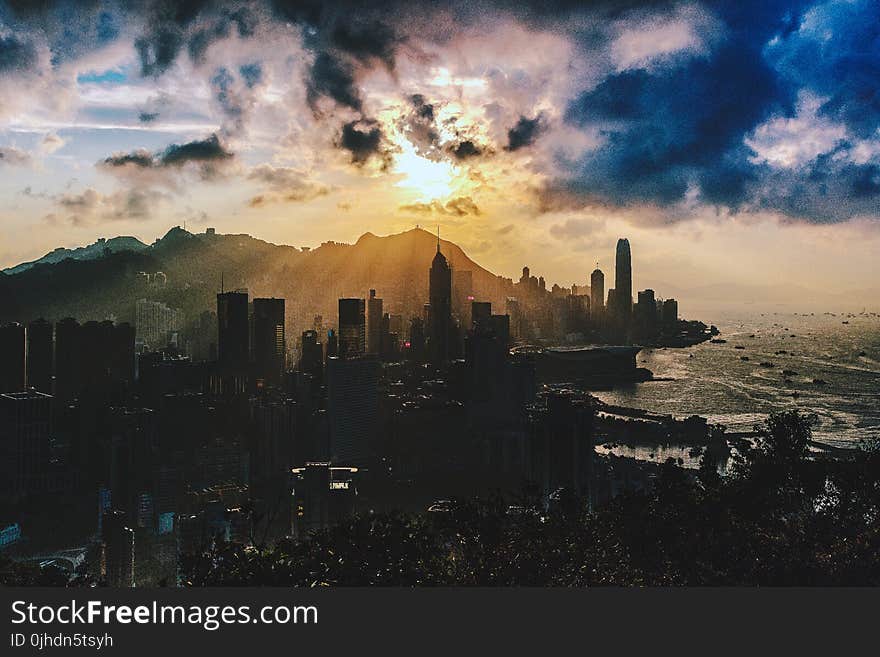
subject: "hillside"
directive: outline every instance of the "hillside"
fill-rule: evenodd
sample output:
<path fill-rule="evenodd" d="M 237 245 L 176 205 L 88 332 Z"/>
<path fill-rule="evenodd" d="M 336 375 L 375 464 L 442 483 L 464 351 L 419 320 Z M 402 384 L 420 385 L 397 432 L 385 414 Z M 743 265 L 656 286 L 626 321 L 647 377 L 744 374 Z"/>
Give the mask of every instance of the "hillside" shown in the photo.
<path fill-rule="evenodd" d="M 20 264 L 2 271 L 6 274 L 18 274 L 41 264 L 55 264 L 67 259 L 82 260 L 91 260 L 103 257 L 107 253 L 117 253 L 125 251 L 140 251 L 149 247 L 135 237 L 127 236 L 121 236 L 107 240 L 101 239 L 90 245 L 73 249 L 68 249 L 60 247 L 36 260 Z"/>
<path fill-rule="evenodd" d="M 252 296 L 273 296 L 286 298 L 290 332 L 310 327 L 314 315 L 322 315 L 328 325 L 335 324 L 337 299 L 342 296 L 367 296 L 371 287 L 385 300 L 385 311 L 410 316 L 418 313 L 427 299 L 428 269 L 436 249 L 436 237 L 420 228 L 384 237 L 366 233 L 354 244 L 328 242 L 312 250 L 272 244 L 246 235 L 193 234 L 176 227 L 153 244 L 134 251 L 106 252 L 92 259 L 65 259 L 58 262 L 43 262 L 0 276 L 0 322 L 14 321 L 25 322 L 41 316 L 54 321 L 69 315 L 84 320 L 112 317 L 122 321 L 134 321 L 134 304 L 140 297 L 158 300 L 183 309 L 190 320 L 215 306 L 215 296 L 222 283 L 226 289 L 248 288 Z M 455 244 L 444 240 L 440 244 L 453 269 L 471 270 L 476 298 L 502 303 L 505 292 L 498 277 L 476 264 Z M 150 282 L 138 272 L 164 272 L 168 284 Z"/>

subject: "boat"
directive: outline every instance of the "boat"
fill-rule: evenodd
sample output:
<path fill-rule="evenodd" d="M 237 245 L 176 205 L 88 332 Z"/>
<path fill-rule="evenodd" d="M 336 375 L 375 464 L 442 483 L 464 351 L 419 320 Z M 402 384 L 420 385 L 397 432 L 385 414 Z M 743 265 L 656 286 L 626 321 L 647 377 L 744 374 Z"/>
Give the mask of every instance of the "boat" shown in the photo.
<path fill-rule="evenodd" d="M 741 356 L 740 359 L 742 361 L 748 361 L 750 360 L 748 356 Z"/>
<path fill-rule="evenodd" d="M 770 368 L 775 367 L 775 364 L 771 361 L 764 361 L 759 363 L 760 367 Z"/>
<path fill-rule="evenodd" d="M 867 353 L 863 350 L 858 353 L 859 358 L 860 357 L 866 357 L 867 355 Z"/>
<path fill-rule="evenodd" d="M 782 370 L 782 375 L 787 377 L 798 376 L 798 374 L 796 371 L 785 369 Z"/>
<path fill-rule="evenodd" d="M 724 344 L 727 342 L 726 339 L 715 338 L 710 340 L 710 343 L 719 344 Z"/>
<path fill-rule="evenodd" d="M 740 345 L 736 345 L 734 348 L 734 349 L 739 350 L 744 350 L 745 348 L 744 346 Z"/>
<path fill-rule="evenodd" d="M 825 385 L 828 383 L 823 379 L 819 378 L 815 378 L 812 380 L 813 384 L 820 385 Z"/>

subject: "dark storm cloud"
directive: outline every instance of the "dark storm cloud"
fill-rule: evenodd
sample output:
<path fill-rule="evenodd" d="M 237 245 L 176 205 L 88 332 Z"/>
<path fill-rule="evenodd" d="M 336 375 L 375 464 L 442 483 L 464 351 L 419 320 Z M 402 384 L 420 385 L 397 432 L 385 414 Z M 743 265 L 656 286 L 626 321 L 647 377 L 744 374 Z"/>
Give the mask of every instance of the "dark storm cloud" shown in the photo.
<path fill-rule="evenodd" d="M 98 165 L 109 170 L 126 168 L 147 169 L 179 168 L 189 163 L 193 163 L 200 166 L 203 177 L 211 177 L 216 171 L 215 167 L 234 158 L 234 154 L 226 149 L 220 141 L 218 135 L 214 134 L 203 140 L 197 140 L 180 144 L 171 144 L 163 150 L 155 153 L 141 149 L 128 153 L 116 153 L 104 159 Z"/>
<path fill-rule="evenodd" d="M 156 164 L 153 154 L 145 150 L 139 150 L 129 153 L 120 153 L 114 154 L 106 158 L 103 162 L 104 165 L 110 167 L 119 167 L 128 165 L 132 165 L 136 167 L 147 168 L 155 166 Z"/>
<path fill-rule="evenodd" d="M 350 152 L 352 164 L 363 165 L 372 157 L 382 155 L 383 134 L 381 129 L 375 121 L 353 121 L 343 125 L 339 143 L 340 147 Z"/>
<path fill-rule="evenodd" d="M 464 140 L 462 141 L 450 146 L 449 151 L 456 160 L 465 160 L 470 158 L 479 156 L 483 153 L 483 149 L 475 144 L 475 142 L 471 140 Z"/>
<path fill-rule="evenodd" d="M 521 115 L 515 126 L 508 130 L 508 143 L 504 149 L 508 151 L 515 151 L 533 144 L 540 134 L 546 130 L 546 119 L 540 114 L 531 119 Z"/>
<path fill-rule="evenodd" d="M 172 144 L 164 150 L 159 158 L 159 162 L 164 166 L 180 166 L 189 162 L 207 163 L 218 162 L 231 159 L 235 156 L 221 144 L 217 135 L 214 134 L 204 140 L 193 141 L 182 144 Z"/>
<path fill-rule="evenodd" d="M 782 171 L 757 161 L 743 140 L 769 117 L 794 117 L 798 94 L 806 91 L 824 99 L 818 115 L 845 125 L 852 135 L 863 139 L 877 134 L 880 115 L 880 5 L 870 0 L 842 3 L 754 2 L 711 2 L 726 31 L 710 54 L 665 68 L 628 70 L 610 75 L 568 107 L 567 120 L 577 126 L 599 128 L 605 144 L 583 158 L 576 174 L 562 181 L 563 194 L 581 193 L 587 199 L 621 205 L 646 202 L 661 205 L 676 204 L 694 189 L 702 202 L 737 210 L 761 209 L 821 222 L 842 220 L 858 214 L 877 214 L 869 207 L 880 200 L 874 163 L 855 164 L 845 145 L 833 158 L 819 155 L 813 163 Z"/>
<path fill-rule="evenodd" d="M 355 70 L 351 63 L 325 52 L 318 54 L 311 68 L 307 82 L 307 99 L 312 110 L 317 112 L 317 105 L 320 97 L 329 97 L 339 104 L 358 111 L 362 110 L 362 100 L 355 78 Z"/>

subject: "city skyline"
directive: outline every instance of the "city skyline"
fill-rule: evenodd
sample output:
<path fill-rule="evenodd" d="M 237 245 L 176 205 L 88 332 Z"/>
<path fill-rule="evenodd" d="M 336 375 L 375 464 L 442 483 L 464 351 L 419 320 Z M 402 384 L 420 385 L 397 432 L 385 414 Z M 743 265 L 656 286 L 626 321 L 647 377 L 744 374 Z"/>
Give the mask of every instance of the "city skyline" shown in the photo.
<path fill-rule="evenodd" d="M 525 262 L 559 283 L 582 282 L 598 254 L 604 271 L 611 271 L 610 253 L 619 234 L 639 244 L 640 266 L 633 274 L 672 289 L 694 285 L 739 285 L 741 300 L 775 301 L 773 286 L 809 289 L 825 301 L 840 294 L 859 305 L 876 299 L 880 142 L 870 67 L 876 64 L 877 6 L 872 2 L 688 3 L 601 3 L 585 8 L 492 2 L 401 5 L 397 11 L 329 4 L 296 11 L 290 3 L 253 0 L 228 10 L 214 3 L 146 3 L 138 10 L 112 3 L 44 3 L 34 9 L 0 2 L 0 88 L 5 94 L 0 110 L 0 268 L 39 257 L 56 247 L 89 244 L 102 235 L 129 234 L 149 243 L 174 224 L 252 234 L 272 242 L 314 247 L 327 240 L 354 242 L 362 233 L 392 234 L 416 225 L 442 225 L 443 235 L 500 276 L 514 277 Z"/>

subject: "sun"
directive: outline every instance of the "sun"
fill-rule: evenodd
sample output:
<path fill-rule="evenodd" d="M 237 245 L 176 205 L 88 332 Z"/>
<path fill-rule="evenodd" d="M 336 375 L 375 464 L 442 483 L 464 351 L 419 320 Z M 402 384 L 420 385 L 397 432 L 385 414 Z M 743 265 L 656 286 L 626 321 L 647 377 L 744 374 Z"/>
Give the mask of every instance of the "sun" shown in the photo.
<path fill-rule="evenodd" d="M 424 201 L 447 198 L 453 194 L 458 186 L 458 173 L 455 166 L 448 161 L 440 160 L 436 161 L 421 156 L 414 145 L 404 138 L 399 145 L 401 150 L 396 154 L 393 169 L 394 173 L 401 175 L 401 179 L 396 183 L 397 187 L 417 195 L 417 200 Z"/>

